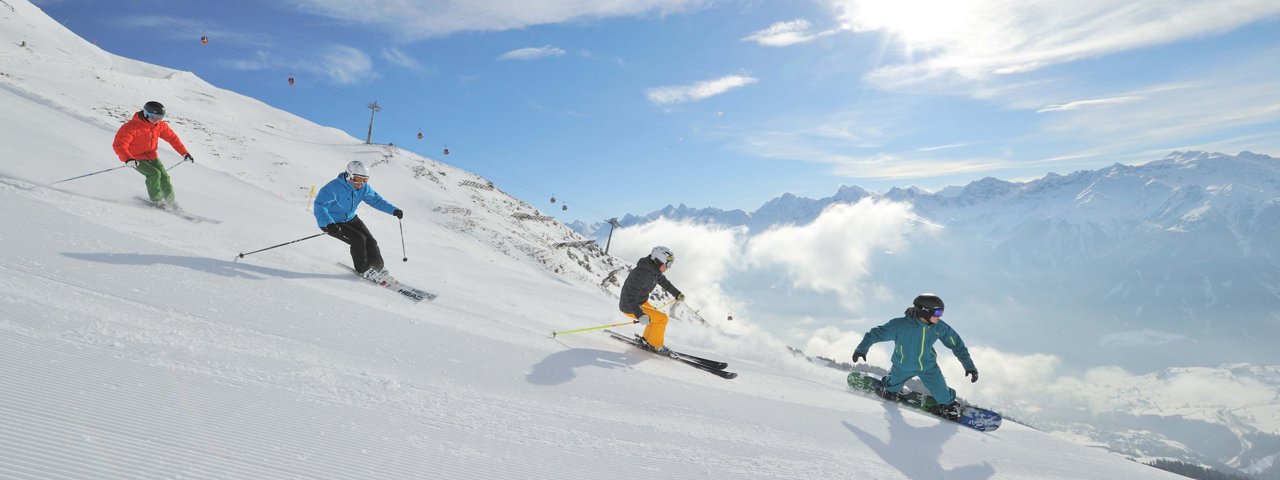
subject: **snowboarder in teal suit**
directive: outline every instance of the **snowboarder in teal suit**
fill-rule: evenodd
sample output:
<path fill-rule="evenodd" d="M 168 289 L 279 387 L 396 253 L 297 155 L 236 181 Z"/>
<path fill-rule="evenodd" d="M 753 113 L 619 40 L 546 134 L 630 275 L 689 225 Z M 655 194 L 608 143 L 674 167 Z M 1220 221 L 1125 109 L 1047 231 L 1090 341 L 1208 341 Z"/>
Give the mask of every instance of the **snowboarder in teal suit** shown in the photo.
<path fill-rule="evenodd" d="M 912 306 L 906 310 L 904 317 L 896 318 L 867 332 L 852 355 L 853 362 L 857 363 L 859 359 L 866 360 L 866 355 L 873 344 L 891 340 L 895 342 L 890 374 L 882 379 L 884 390 L 879 394 L 884 398 L 896 401 L 905 382 L 914 377 L 919 377 L 939 405 L 932 412 L 950 419 L 959 418 L 961 406 L 956 402 L 954 390 L 950 389 L 936 361 L 938 356 L 932 345 L 939 340 L 954 353 L 964 367 L 966 376 L 972 377 L 971 382 L 978 381 L 978 372 L 961 337 L 945 322 L 941 320 L 944 310 L 944 303 L 937 295 L 926 293 L 916 297 Z"/>

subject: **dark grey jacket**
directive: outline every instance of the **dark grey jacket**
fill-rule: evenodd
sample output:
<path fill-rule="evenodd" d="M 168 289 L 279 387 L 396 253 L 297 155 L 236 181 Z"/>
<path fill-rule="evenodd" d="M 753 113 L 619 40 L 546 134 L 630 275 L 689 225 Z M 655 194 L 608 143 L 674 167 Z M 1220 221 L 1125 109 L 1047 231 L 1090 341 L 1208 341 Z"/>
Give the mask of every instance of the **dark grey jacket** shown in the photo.
<path fill-rule="evenodd" d="M 640 307 L 645 303 L 656 286 L 660 284 L 668 293 L 674 296 L 680 296 L 681 292 L 671 284 L 659 270 L 659 264 L 648 255 L 637 261 L 636 266 L 628 275 L 622 287 L 620 298 L 619 307 L 622 312 L 634 315 L 636 319 L 645 314 Z"/>

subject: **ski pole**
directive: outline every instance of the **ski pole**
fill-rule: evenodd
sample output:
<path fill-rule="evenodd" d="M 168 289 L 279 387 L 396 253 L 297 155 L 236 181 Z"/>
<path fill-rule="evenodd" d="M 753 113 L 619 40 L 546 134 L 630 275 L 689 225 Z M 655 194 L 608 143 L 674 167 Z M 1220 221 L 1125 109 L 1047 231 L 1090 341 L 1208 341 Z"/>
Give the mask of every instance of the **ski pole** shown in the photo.
<path fill-rule="evenodd" d="M 621 326 L 630 325 L 635 323 L 635 321 L 628 322 L 615 324 L 604 325 L 584 328 L 574 330 L 557 332 L 553 331 L 552 336 L 553 338 L 560 334 L 565 334 L 586 331 L 602 329 L 612 327 L 616 327 Z"/>
<path fill-rule="evenodd" d="M 559 334 L 575 333 L 578 332 L 594 330 L 629 325 L 636 323 L 636 321 L 622 323 L 605 325 L 604 325 L 573 330 L 558 332 L 553 331 L 552 336 L 553 338 Z M 674 299 L 657 307 L 658 310 L 670 304 L 677 302 L 678 301 Z"/>
<path fill-rule="evenodd" d="M 187 162 L 187 161 L 184 157 L 184 159 L 177 164 L 176 164 L 171 167 L 166 168 L 166 171 L 170 171 L 176 168 L 182 164 Z"/>
<path fill-rule="evenodd" d="M 400 234 L 402 242 L 402 248 L 403 262 L 407 262 L 407 253 L 405 253 L 405 243 L 403 229 L 403 223 L 401 218 L 400 220 Z"/>
<path fill-rule="evenodd" d="M 52 185 L 73 180 L 90 176 L 126 167 L 128 165 L 122 165 L 117 167 L 107 169 L 91 173 L 57 181 L 47 185 Z"/>
<path fill-rule="evenodd" d="M 675 299 L 673 299 L 655 308 L 657 310 L 661 310 L 669 305 L 675 304 L 679 301 Z M 674 310 L 674 305 L 673 308 Z"/>
<path fill-rule="evenodd" d="M 245 256 L 276 248 L 290 244 L 313 238 L 320 236 L 326 235 L 326 233 L 321 233 L 284 243 L 246 253 L 240 253 L 237 258 L 237 259 L 246 257 Z"/>

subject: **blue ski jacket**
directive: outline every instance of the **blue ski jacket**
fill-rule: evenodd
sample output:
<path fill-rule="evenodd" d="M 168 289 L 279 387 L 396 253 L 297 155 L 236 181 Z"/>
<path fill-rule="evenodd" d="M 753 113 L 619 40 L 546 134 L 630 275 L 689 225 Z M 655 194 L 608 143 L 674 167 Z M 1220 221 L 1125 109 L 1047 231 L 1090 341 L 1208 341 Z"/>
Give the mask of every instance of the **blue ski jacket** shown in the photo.
<path fill-rule="evenodd" d="M 317 193 L 313 206 L 313 212 L 321 229 L 330 224 L 348 222 L 356 216 L 356 209 L 362 201 L 381 211 L 390 214 L 398 208 L 384 199 L 367 182 L 362 188 L 357 189 L 346 180 L 347 172 L 342 172 L 338 177 L 328 183 Z"/>
<path fill-rule="evenodd" d="M 922 372 L 936 367 L 937 354 L 933 347 L 934 342 L 941 340 L 944 346 L 952 350 L 967 371 L 977 371 L 962 338 L 945 322 L 940 319 L 936 325 L 930 325 L 914 317 L 899 317 L 868 331 L 854 351 L 865 355 L 873 344 L 890 340 L 895 341 L 895 346 L 892 361 L 894 369 L 899 371 Z"/>

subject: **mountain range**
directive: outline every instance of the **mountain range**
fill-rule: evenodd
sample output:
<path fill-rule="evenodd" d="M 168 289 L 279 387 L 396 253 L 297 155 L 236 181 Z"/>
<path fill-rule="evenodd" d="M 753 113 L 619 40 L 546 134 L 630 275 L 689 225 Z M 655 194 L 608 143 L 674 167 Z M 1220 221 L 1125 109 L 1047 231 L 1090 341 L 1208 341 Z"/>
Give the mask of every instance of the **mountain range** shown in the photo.
<path fill-rule="evenodd" d="M 910 186 L 877 193 L 846 185 L 831 196 L 814 200 L 785 193 L 751 212 L 681 206 L 619 218 L 624 230 L 664 220 L 717 228 L 745 228 L 748 240 L 774 230 L 812 225 L 837 206 L 868 202 L 905 204 L 919 233 L 913 235 L 909 253 L 877 255 L 872 269 L 879 282 L 898 292 L 911 292 L 920 285 L 962 299 L 973 309 L 959 325 L 967 338 L 981 338 L 1009 352 L 1052 352 L 1080 369 L 1119 366 L 1141 373 L 1114 384 L 1105 374 L 1084 375 L 1082 381 L 1111 394 L 1079 400 L 1092 408 L 1022 404 L 1013 409 L 1038 426 L 1062 436 L 1128 453 L 1174 458 L 1241 471 L 1259 478 L 1277 478 L 1280 453 L 1280 376 L 1274 339 L 1280 338 L 1280 264 L 1280 160 L 1261 153 L 1176 152 L 1141 165 L 1120 165 L 1018 182 L 989 178 L 932 192 Z M 734 295 L 784 304 L 802 288 L 753 288 L 768 282 L 733 281 Z M 607 224 L 570 226 L 585 235 L 607 234 Z M 892 312 L 899 299 L 865 306 Z M 777 274 L 744 270 L 730 277 Z"/>
<path fill-rule="evenodd" d="M 912 235 L 911 253 L 879 256 L 873 268 L 892 291 L 934 290 L 965 299 L 983 321 L 975 327 L 1004 348 L 1059 352 L 1062 341 L 1072 342 L 1076 359 L 1113 362 L 1143 371 L 1173 365 L 1255 362 L 1269 364 L 1280 363 L 1280 352 L 1267 339 L 1280 338 L 1280 312 L 1271 307 L 1280 299 L 1280 236 L 1280 161 L 1271 156 L 1251 153 L 1174 152 L 1161 159 L 1137 166 L 1120 165 L 1018 182 L 988 178 L 934 192 L 911 187 L 874 193 L 855 186 L 843 186 L 832 196 L 814 200 L 784 193 L 752 212 L 711 208 L 668 207 L 643 216 L 625 215 L 618 222 L 626 229 L 661 219 L 718 227 L 747 227 L 749 237 L 785 226 L 805 226 L 836 205 L 887 201 L 908 205 L 919 226 L 932 228 L 932 235 Z M 585 235 L 607 236 L 607 224 L 578 224 L 569 225 Z M 902 301 L 868 305 L 890 311 Z M 770 292 L 737 292 L 745 296 L 768 296 Z M 1022 326 L 1034 326 L 1040 334 L 1029 336 Z"/>

